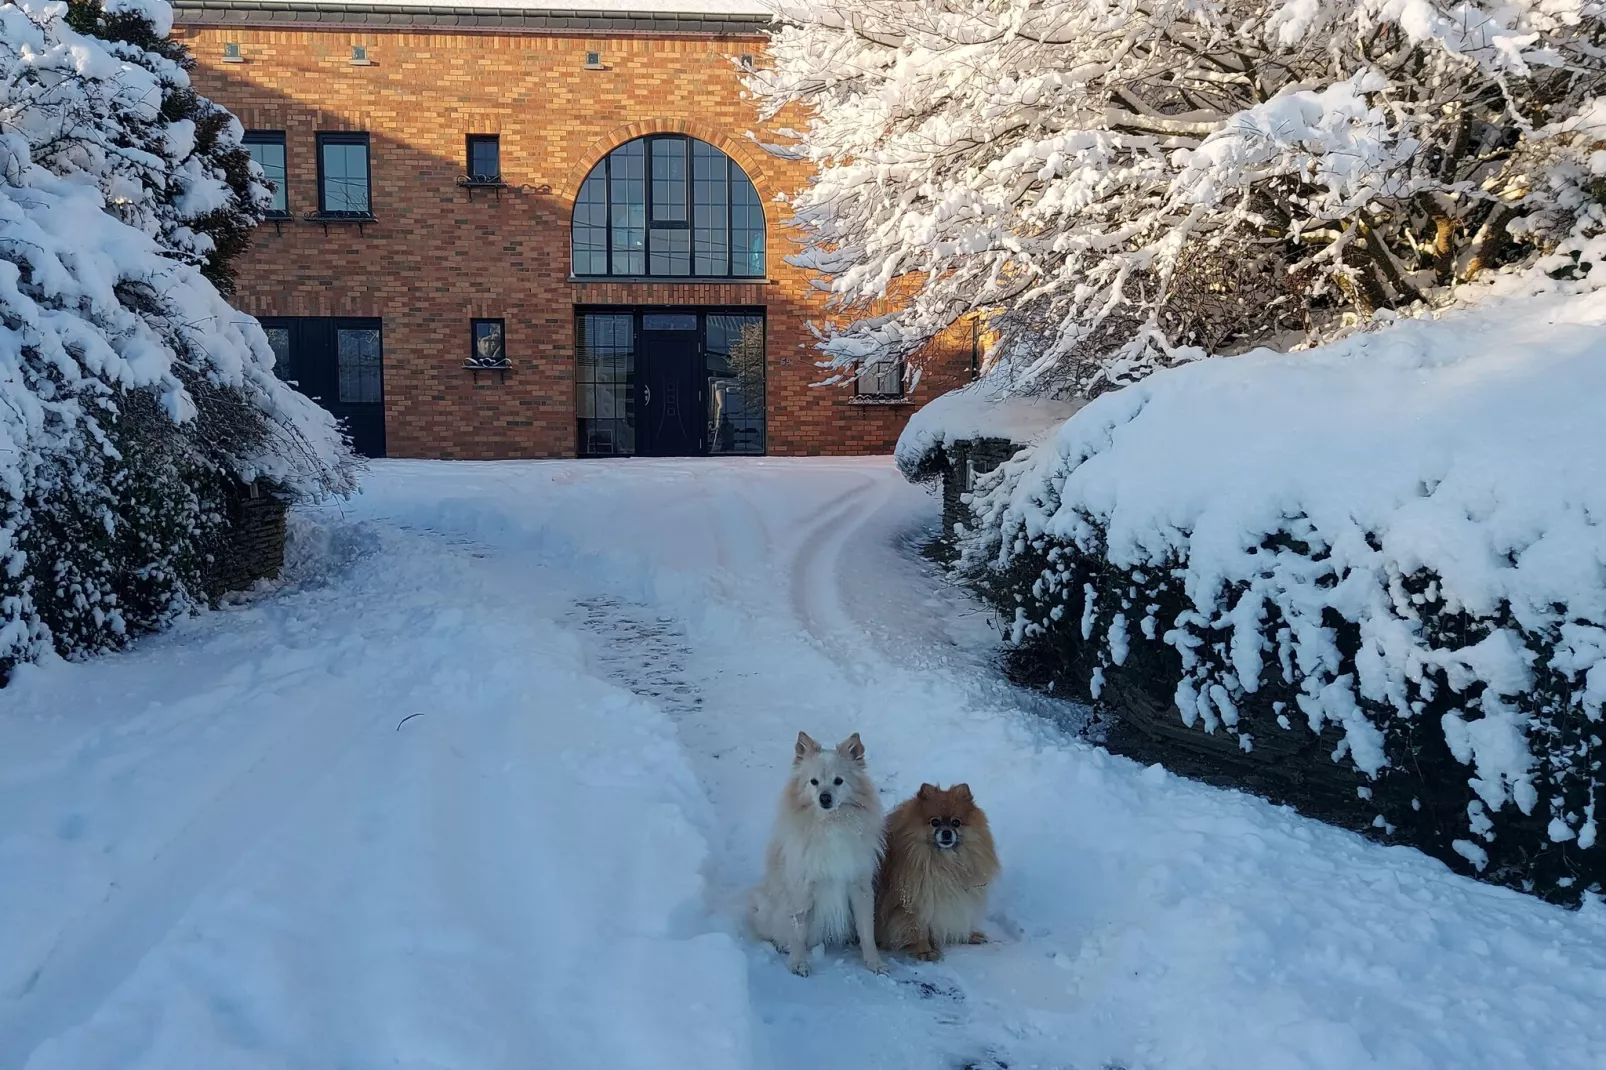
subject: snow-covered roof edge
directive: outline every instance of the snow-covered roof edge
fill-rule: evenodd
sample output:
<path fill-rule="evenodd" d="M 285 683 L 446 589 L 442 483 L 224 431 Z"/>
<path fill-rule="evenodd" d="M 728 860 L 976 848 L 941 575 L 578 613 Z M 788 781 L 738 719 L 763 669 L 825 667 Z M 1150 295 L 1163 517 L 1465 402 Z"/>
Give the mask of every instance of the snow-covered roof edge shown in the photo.
<path fill-rule="evenodd" d="M 266 25 L 278 27 L 333 27 L 436 26 L 466 29 L 503 29 L 602 34 L 673 33 L 759 35 L 774 22 L 768 10 L 752 0 L 627 0 L 628 6 L 618 7 L 618 0 L 571 0 L 563 7 L 513 0 L 485 4 L 472 0 L 423 1 L 395 0 L 377 3 L 321 2 L 317 0 L 177 0 L 173 5 L 175 23 L 193 25 Z"/>
<path fill-rule="evenodd" d="M 895 460 L 906 477 L 915 481 L 927 476 L 935 454 L 956 442 L 980 439 L 1001 439 L 1023 446 L 1035 444 L 1065 422 L 1087 402 L 1079 399 L 1066 400 L 1006 395 L 998 384 L 984 379 L 944 394 L 928 403 L 911 417 L 895 447 Z"/>

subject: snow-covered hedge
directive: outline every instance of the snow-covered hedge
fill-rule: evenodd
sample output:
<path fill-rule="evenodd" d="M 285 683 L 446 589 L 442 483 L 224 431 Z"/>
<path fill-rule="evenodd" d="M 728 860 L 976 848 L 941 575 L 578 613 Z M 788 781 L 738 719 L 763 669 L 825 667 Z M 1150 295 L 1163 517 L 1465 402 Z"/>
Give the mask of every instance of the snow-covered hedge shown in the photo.
<path fill-rule="evenodd" d="M 208 555 L 222 533 L 224 496 L 232 483 L 261 479 L 286 496 L 313 497 L 351 490 L 354 464 L 330 415 L 274 377 L 272 351 L 258 323 L 230 306 L 207 275 L 225 273 L 230 236 L 260 219 L 261 175 L 241 163 L 239 123 L 192 94 L 183 65 L 163 41 L 172 17 L 163 3 L 120 1 L 107 8 L 31 3 L 0 5 L 0 683 L 11 666 L 53 648 L 64 656 L 111 648 L 140 630 L 156 627 L 201 600 Z M 73 27 L 108 28 L 126 39 L 112 43 Z M 156 52 L 129 42 L 142 36 L 161 43 Z"/>
<path fill-rule="evenodd" d="M 1043 397 L 1014 395 L 995 386 L 991 379 L 983 379 L 942 395 L 920 408 L 909 420 L 899 438 L 894 455 L 901 472 L 912 481 L 924 481 L 937 473 L 942 455 L 955 443 L 985 439 L 1000 440 L 1023 446 L 1033 444 L 1071 416 L 1084 402 Z"/>
<path fill-rule="evenodd" d="M 1121 707 L 1167 710 L 1168 726 L 1230 739 L 1236 752 L 1315 753 L 1353 775 L 1354 805 L 1380 833 L 1413 842 L 1464 871 L 1564 900 L 1606 880 L 1602 707 L 1606 694 L 1606 297 L 1551 291 L 1425 320 L 1403 322 L 1302 354 L 1259 352 L 1172 369 L 1093 401 L 1033 452 L 1006 464 L 977 488 L 978 530 L 964 543 L 962 564 L 1012 617 L 1020 650 L 1055 665 L 1061 681 Z"/>

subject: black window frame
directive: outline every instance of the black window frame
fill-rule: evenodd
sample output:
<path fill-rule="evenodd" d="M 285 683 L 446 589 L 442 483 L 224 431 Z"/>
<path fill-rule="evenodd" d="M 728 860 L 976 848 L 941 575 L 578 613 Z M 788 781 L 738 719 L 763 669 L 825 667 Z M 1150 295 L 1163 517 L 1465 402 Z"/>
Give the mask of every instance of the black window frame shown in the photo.
<path fill-rule="evenodd" d="M 656 229 L 689 230 L 692 225 L 692 209 L 693 192 L 691 138 L 683 136 L 648 135 L 644 164 L 644 173 L 646 189 L 646 222 L 648 230 L 648 244 L 646 250 L 649 265 L 651 261 L 651 230 Z M 678 219 L 657 217 L 658 201 L 654 171 L 657 145 L 679 143 L 681 162 L 681 179 L 683 194 L 680 207 L 681 215 Z M 727 234 L 729 229 L 727 206 Z"/>
<path fill-rule="evenodd" d="M 907 364 L 902 358 L 891 360 L 867 361 L 860 364 L 855 374 L 855 391 L 857 397 L 878 400 L 899 400 L 908 397 Z M 872 369 L 889 364 L 894 365 L 897 370 L 897 391 L 865 390 L 865 377 Z"/>
<path fill-rule="evenodd" d="M 499 134 L 468 134 L 465 138 L 465 173 L 469 183 L 475 185 L 500 185 L 503 181 L 502 175 Z M 482 176 L 476 173 L 474 167 L 474 151 L 476 144 L 488 143 L 495 147 L 496 155 L 496 174 L 488 176 Z"/>
<path fill-rule="evenodd" d="M 266 213 L 266 219 L 287 219 L 291 217 L 289 193 L 289 160 L 286 131 L 262 130 L 245 130 L 241 140 L 242 147 L 255 144 L 279 146 L 283 152 L 284 160 L 284 174 L 278 191 L 283 195 L 285 206 L 283 210 L 271 210 Z"/>
<path fill-rule="evenodd" d="M 580 189 L 599 172 L 604 195 L 602 232 L 605 269 L 603 273 L 584 273 L 574 270 L 575 234 L 573 212 L 578 208 L 578 189 L 575 207 L 571 209 L 570 246 L 570 276 L 579 279 L 609 279 L 696 280 L 717 279 L 760 281 L 768 277 L 769 252 L 768 216 L 751 178 L 736 160 L 717 146 L 704 142 L 726 160 L 725 240 L 724 247 L 726 270 L 721 273 L 698 272 L 696 242 L 689 236 L 687 254 L 691 266 L 686 274 L 653 273 L 653 230 L 693 230 L 695 213 L 695 156 L 691 143 L 702 140 L 683 134 L 650 134 L 616 145 L 600 158 L 582 179 Z M 638 274 L 615 274 L 614 207 L 613 157 L 621 148 L 641 141 L 643 164 L 642 180 L 645 200 L 643 244 L 640 251 L 644 270 Z M 738 255 L 733 243 L 735 228 L 732 221 L 736 206 L 735 181 L 738 176 L 753 188 L 764 231 L 763 265 L 756 274 L 737 273 L 731 269 Z M 684 158 L 685 217 L 660 220 L 655 215 L 653 160 L 655 143 L 665 141 L 681 142 Z"/>
<path fill-rule="evenodd" d="M 341 405 L 384 405 L 384 333 L 382 320 L 375 318 L 334 318 L 333 326 L 335 389 L 335 401 Z M 377 397 L 347 398 L 344 393 L 345 382 L 344 369 L 341 360 L 340 340 L 343 333 L 370 332 L 375 335 L 376 355 L 373 380 Z"/>
<path fill-rule="evenodd" d="M 770 377 L 775 356 L 770 347 L 771 309 L 764 305 L 748 305 L 576 304 L 573 308 L 575 326 L 574 373 L 577 456 L 583 458 L 636 457 L 639 445 L 635 403 L 646 356 L 647 336 L 659 332 L 644 327 L 645 316 L 660 314 L 695 314 L 699 353 L 705 368 L 712 352 L 709 347 L 709 320 L 714 317 L 731 317 L 755 320 L 759 325 L 761 345 L 759 367 L 762 373 L 751 400 L 761 425 L 758 450 L 717 450 L 710 439 L 703 456 L 749 457 L 769 455 L 770 427 L 768 404 L 772 387 Z M 630 324 L 626 401 L 616 416 L 606 418 L 581 416 L 586 408 L 578 392 L 602 385 L 607 381 L 588 376 L 583 366 L 586 331 L 580 322 L 588 316 L 627 317 Z M 601 451 L 588 448 L 587 423 L 588 419 L 628 425 L 632 438 L 629 449 Z M 710 398 L 704 398 L 706 420 Z M 679 328 L 664 333 L 683 333 Z"/>
<path fill-rule="evenodd" d="M 373 167 L 373 155 L 370 135 L 366 132 L 344 131 L 318 132 L 315 136 L 318 191 L 318 214 L 320 218 L 337 219 L 370 220 L 374 218 L 374 205 L 372 171 Z M 332 211 L 327 208 L 324 150 L 327 145 L 361 145 L 365 151 L 365 184 L 367 209 L 361 212 L 343 211 Z"/>
<path fill-rule="evenodd" d="M 476 317 L 470 319 L 469 352 L 467 363 L 470 367 L 491 368 L 506 368 L 509 362 L 506 321 L 504 317 Z M 477 351 L 478 329 L 481 324 L 494 324 L 498 327 L 502 348 L 499 360 L 486 363 Z"/>

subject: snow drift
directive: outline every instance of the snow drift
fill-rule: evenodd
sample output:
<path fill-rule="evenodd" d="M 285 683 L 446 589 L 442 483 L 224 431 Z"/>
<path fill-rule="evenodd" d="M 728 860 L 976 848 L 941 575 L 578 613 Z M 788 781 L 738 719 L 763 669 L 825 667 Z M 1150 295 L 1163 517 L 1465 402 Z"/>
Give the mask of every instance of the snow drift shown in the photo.
<path fill-rule="evenodd" d="M 963 560 L 1014 618 L 1014 640 L 1026 650 L 1058 646 L 1092 697 L 1117 686 L 1116 704 L 1142 690 L 1190 729 L 1228 739 L 1248 759 L 1260 745 L 1298 738 L 1356 774 L 1356 802 L 1380 832 L 1399 834 L 1482 876 L 1568 898 L 1606 875 L 1596 824 L 1603 790 L 1600 719 L 1606 695 L 1606 428 L 1598 414 L 1606 383 L 1606 298 L 1553 292 L 1394 327 L 1297 355 L 1262 351 L 1171 370 L 1093 401 L 1040 447 L 982 480 L 975 504 L 980 530 L 965 543 Z"/>

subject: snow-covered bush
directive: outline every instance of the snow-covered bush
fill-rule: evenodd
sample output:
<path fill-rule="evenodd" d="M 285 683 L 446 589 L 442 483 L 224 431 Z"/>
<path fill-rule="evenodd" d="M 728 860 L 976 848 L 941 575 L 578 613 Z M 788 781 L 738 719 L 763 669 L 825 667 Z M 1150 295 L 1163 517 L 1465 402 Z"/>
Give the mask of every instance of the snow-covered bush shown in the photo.
<path fill-rule="evenodd" d="M 1482 877 L 1569 901 L 1606 881 L 1606 768 L 1606 420 L 1606 295 L 1553 292 L 1507 298 L 1290 355 L 1263 351 L 1170 369 L 1090 402 L 1050 439 L 978 483 L 978 530 L 964 543 L 961 564 L 1011 620 L 1020 655 L 1049 663 L 1055 681 L 1153 722 L 1187 745 L 1185 732 L 1252 767 L 1264 757 L 1284 764 L 1290 802 L 1309 802 L 1308 787 L 1348 783 L 1348 814 Z"/>
<path fill-rule="evenodd" d="M 1448 303 L 1458 286 L 1495 266 L 1561 252 L 1556 270 L 1588 272 L 1588 241 L 1600 231 L 1606 153 L 1594 151 L 1603 128 L 1601 6 L 1596 0 L 1330 0 L 1143 0 L 782 0 L 769 68 L 747 78 L 764 114 L 797 124 L 774 150 L 812 162 L 818 175 L 792 202 L 807 244 L 794 261 L 821 271 L 839 320 L 821 344 L 842 377 L 860 361 L 907 354 L 967 314 L 989 318 L 1011 390 L 1070 390 L 1089 396 L 1199 356 L 1331 341 L 1379 310 Z"/>
<path fill-rule="evenodd" d="M 1013 396 L 988 377 L 942 395 L 915 411 L 905 426 L 896 445 L 893 457 L 903 475 L 912 482 L 923 482 L 940 474 L 944 455 L 955 443 L 994 439 L 1022 446 L 1032 444 L 1070 417 L 1083 403 L 1075 400 L 1062 401 L 1040 396 Z"/>
<path fill-rule="evenodd" d="M 257 321 L 231 308 L 208 276 L 223 278 L 245 232 L 259 219 L 263 186 L 239 153 L 240 124 L 193 94 L 176 46 L 143 49 L 135 40 L 161 41 L 172 21 L 166 4 L 115 0 L 105 11 L 37 3 L 0 5 L 0 682 L 11 666 L 51 649 L 69 655 L 110 648 L 204 600 L 207 560 L 224 528 L 223 496 L 238 482 L 260 480 L 284 495 L 311 497 L 351 491 L 352 455 L 330 416 L 273 375 L 273 353 Z M 122 41 L 108 43 L 76 27 L 112 27 Z"/>

